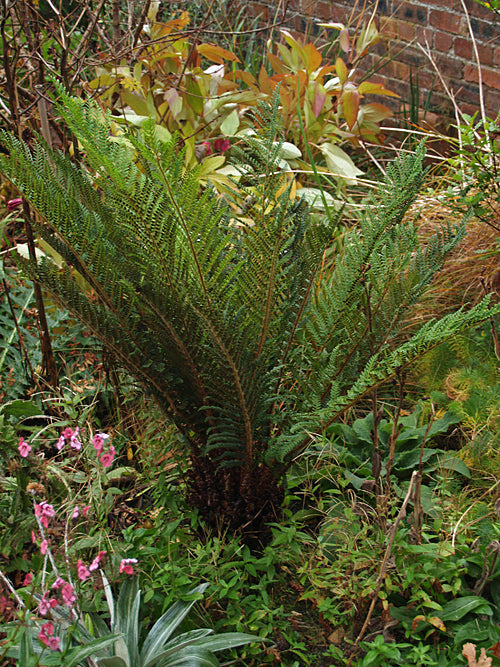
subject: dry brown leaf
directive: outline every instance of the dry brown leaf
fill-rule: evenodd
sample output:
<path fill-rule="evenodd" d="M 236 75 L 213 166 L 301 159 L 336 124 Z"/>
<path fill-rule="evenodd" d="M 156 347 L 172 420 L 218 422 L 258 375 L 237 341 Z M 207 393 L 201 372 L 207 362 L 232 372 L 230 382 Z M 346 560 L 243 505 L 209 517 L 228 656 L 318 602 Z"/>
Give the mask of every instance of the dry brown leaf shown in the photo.
<path fill-rule="evenodd" d="M 494 657 L 500 658 L 500 642 L 497 642 L 489 649 L 492 653 Z"/>
<path fill-rule="evenodd" d="M 467 659 L 469 667 L 491 667 L 492 663 L 492 658 L 486 656 L 486 652 L 484 648 L 481 649 L 480 654 L 479 660 L 476 660 L 476 645 L 471 643 L 467 643 L 463 646 L 462 655 Z"/>

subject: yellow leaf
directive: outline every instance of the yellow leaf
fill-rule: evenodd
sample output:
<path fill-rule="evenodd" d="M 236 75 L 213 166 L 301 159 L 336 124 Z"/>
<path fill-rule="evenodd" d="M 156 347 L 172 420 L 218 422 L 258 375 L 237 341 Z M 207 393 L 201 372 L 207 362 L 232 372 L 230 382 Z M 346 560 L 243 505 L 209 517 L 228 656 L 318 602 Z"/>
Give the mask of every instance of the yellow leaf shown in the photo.
<path fill-rule="evenodd" d="M 350 130 L 354 127 L 358 117 L 359 107 L 359 94 L 356 88 L 352 90 L 345 90 L 342 96 L 342 103 L 343 113 Z"/>
<path fill-rule="evenodd" d="M 433 616 L 434 617 L 429 617 L 427 618 L 427 622 L 429 623 L 440 630 L 444 632 L 446 631 L 446 628 L 443 622 L 439 617 Z"/>
<path fill-rule="evenodd" d="M 335 65 L 336 72 L 341 84 L 344 85 L 348 78 L 349 73 L 346 65 L 343 60 L 339 57 L 337 57 Z"/>

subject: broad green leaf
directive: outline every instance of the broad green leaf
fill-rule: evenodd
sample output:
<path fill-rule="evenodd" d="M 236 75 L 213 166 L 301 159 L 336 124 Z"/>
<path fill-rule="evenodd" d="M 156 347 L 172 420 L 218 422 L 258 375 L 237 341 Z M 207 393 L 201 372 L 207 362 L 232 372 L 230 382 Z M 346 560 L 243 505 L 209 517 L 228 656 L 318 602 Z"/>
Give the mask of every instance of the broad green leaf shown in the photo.
<path fill-rule="evenodd" d="M 305 199 L 311 208 L 324 211 L 325 207 L 325 200 L 327 206 L 339 210 L 343 204 L 340 200 L 335 200 L 331 194 L 325 191 L 322 192 L 319 188 L 301 188 L 296 191 L 296 196 Z"/>
<path fill-rule="evenodd" d="M 202 648 L 196 647 L 190 647 L 184 651 L 180 651 L 178 655 L 168 658 L 164 661 L 160 662 L 156 667 L 219 667 L 219 661 L 213 653 Z"/>
<path fill-rule="evenodd" d="M 91 641 L 80 647 L 78 647 L 70 651 L 66 654 L 64 663 L 65 667 L 76 667 L 83 661 L 97 652 L 109 647 L 115 643 L 119 635 L 116 634 L 108 636 L 107 638 L 99 638 Z M 115 667 L 121 667 L 119 664 Z M 126 667 L 129 667 L 126 662 Z"/>
<path fill-rule="evenodd" d="M 282 157 L 286 160 L 292 159 L 296 159 L 302 157 L 302 153 L 299 148 L 292 143 L 288 142 L 282 142 Z"/>
<path fill-rule="evenodd" d="M 16 399 L 1 406 L 0 413 L 6 416 L 13 416 L 19 418 L 41 416 L 43 416 L 41 409 L 29 400 Z"/>
<path fill-rule="evenodd" d="M 123 641 L 126 645 L 129 661 L 130 667 L 132 667 L 137 664 L 139 652 L 138 648 L 139 644 L 139 617 L 141 593 L 139 589 L 138 577 L 134 576 L 126 579 L 121 586 L 115 612 L 116 613 L 114 629 L 123 634 Z M 115 652 L 126 661 L 127 655 L 120 654 L 115 648 Z M 116 642 L 121 645 L 122 642 Z"/>
<path fill-rule="evenodd" d="M 141 664 L 145 667 L 155 663 L 151 662 L 158 651 L 162 649 L 174 631 L 190 611 L 196 600 L 189 601 L 178 601 L 171 606 L 158 620 L 153 626 L 144 642 L 140 655 Z M 202 594 L 210 584 L 205 583 L 198 586 L 189 593 L 191 594 Z"/>
<path fill-rule="evenodd" d="M 440 616 L 443 621 L 457 621 L 459 620 L 469 613 L 473 611 L 478 614 L 484 614 L 491 616 L 493 613 L 489 603 L 482 597 L 478 596 L 465 596 L 450 601 L 444 605 Z"/>
<path fill-rule="evenodd" d="M 237 131 L 239 127 L 240 121 L 238 111 L 239 110 L 235 109 L 225 118 L 220 127 L 223 134 L 229 136 L 234 135 Z"/>
<path fill-rule="evenodd" d="M 216 652 L 233 648 L 250 643 L 261 642 L 262 638 L 254 636 L 249 634 L 236 632 L 229 632 L 214 635 L 197 642 L 197 646 L 205 648 L 212 652 Z"/>
<path fill-rule="evenodd" d="M 364 173 L 359 169 L 358 169 L 349 156 L 338 146 L 329 142 L 325 142 L 319 146 L 320 150 L 324 156 L 329 170 L 336 176 L 346 179 L 347 182 L 352 185 L 356 184 L 356 177 Z"/>
<path fill-rule="evenodd" d="M 456 456 L 447 452 L 442 455 L 438 455 L 438 463 L 437 467 L 456 472 L 460 474 L 469 479 L 471 476 L 469 469 L 463 460 Z"/>
<path fill-rule="evenodd" d="M 127 667 L 127 665 L 123 659 L 115 656 L 112 657 L 108 657 L 97 659 L 97 665 L 100 667 Z"/>

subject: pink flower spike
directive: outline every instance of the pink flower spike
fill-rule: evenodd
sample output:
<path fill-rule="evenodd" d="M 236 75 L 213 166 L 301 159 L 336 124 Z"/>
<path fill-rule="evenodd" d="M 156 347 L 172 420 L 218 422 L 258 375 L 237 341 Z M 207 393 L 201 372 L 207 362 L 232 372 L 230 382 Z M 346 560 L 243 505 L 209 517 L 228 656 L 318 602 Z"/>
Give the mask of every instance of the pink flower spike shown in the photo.
<path fill-rule="evenodd" d="M 75 430 L 70 427 L 66 427 L 63 431 L 61 436 L 68 440 L 69 439 L 75 434 Z"/>
<path fill-rule="evenodd" d="M 52 622 L 49 621 L 44 624 L 43 625 L 41 631 L 45 633 L 48 636 L 52 636 L 54 633 L 54 627 Z"/>
<path fill-rule="evenodd" d="M 73 606 L 73 605 L 76 600 L 76 596 L 73 588 L 70 583 L 65 583 L 61 590 L 61 595 L 64 605 L 69 607 Z"/>
<path fill-rule="evenodd" d="M 53 518 L 55 515 L 55 511 L 52 505 L 43 500 L 40 504 L 35 504 L 35 516 L 40 518 L 42 525 L 46 528 L 48 528 L 48 524 L 49 518 Z"/>
<path fill-rule="evenodd" d="M 100 457 L 100 461 L 103 466 L 103 467 L 107 467 L 111 466 L 115 456 L 115 450 L 113 446 L 110 446 L 108 452 L 103 453 Z"/>
<path fill-rule="evenodd" d="M 46 539 L 44 539 L 41 543 L 40 547 L 40 551 L 42 555 L 45 555 L 47 551 L 48 545 L 48 543 Z"/>
<path fill-rule="evenodd" d="M 78 578 L 82 581 L 84 581 L 90 577 L 90 572 L 89 570 L 84 564 L 81 560 L 78 560 L 77 566 L 77 570 Z"/>
<path fill-rule="evenodd" d="M 47 646 L 50 650 L 55 651 L 59 649 L 60 643 L 60 638 L 56 636 L 53 636 L 49 637 L 46 643 Z"/>
<path fill-rule="evenodd" d="M 57 444 L 56 445 L 57 450 L 60 451 L 63 449 L 66 443 L 66 441 L 63 435 L 61 435 L 58 440 Z"/>
<path fill-rule="evenodd" d="M 27 586 L 31 585 L 33 578 L 33 574 L 30 572 L 26 574 L 23 581 L 23 586 Z"/>
<path fill-rule="evenodd" d="M 28 457 L 28 456 L 32 449 L 32 447 L 21 437 L 19 441 L 18 447 L 18 451 L 19 451 L 21 457 L 25 458 Z"/>
<path fill-rule="evenodd" d="M 37 537 L 34 531 L 31 531 L 31 539 L 33 544 L 36 544 L 37 538 Z"/>
<path fill-rule="evenodd" d="M 56 590 L 62 587 L 66 584 L 65 580 L 60 577 L 58 577 L 51 587 L 54 590 Z"/>
<path fill-rule="evenodd" d="M 230 140 L 227 138 L 219 138 L 214 140 L 214 150 L 222 153 L 227 151 L 230 147 Z"/>
<path fill-rule="evenodd" d="M 81 450 L 82 446 L 82 444 L 78 438 L 79 428 L 78 426 L 70 438 L 70 443 L 71 447 L 77 450 Z"/>
<path fill-rule="evenodd" d="M 134 570 L 132 566 L 138 562 L 137 559 L 131 558 L 127 559 L 122 559 L 120 565 L 120 573 L 124 573 L 129 575 L 133 575 L 134 574 Z"/>
<path fill-rule="evenodd" d="M 73 511 L 72 515 L 72 519 L 75 519 L 79 517 L 79 509 L 78 505 L 76 505 Z"/>
<path fill-rule="evenodd" d="M 45 616 L 50 610 L 53 606 L 49 600 L 47 598 L 47 594 L 46 592 L 40 601 L 38 606 L 39 612 L 41 616 Z"/>
<path fill-rule="evenodd" d="M 7 206 L 8 212 L 10 212 L 16 209 L 22 205 L 22 198 L 15 198 L 7 202 Z"/>
<path fill-rule="evenodd" d="M 103 445 L 105 444 L 105 440 L 109 439 L 109 435 L 105 433 L 99 433 L 95 434 L 91 442 L 91 443 L 96 450 L 98 454 L 101 454 L 103 449 Z"/>
<path fill-rule="evenodd" d="M 100 551 L 98 555 L 97 555 L 89 566 L 89 571 L 92 572 L 98 569 L 100 562 L 102 558 L 107 552 L 105 551 Z"/>
<path fill-rule="evenodd" d="M 81 513 L 84 518 L 87 516 L 89 509 L 90 511 L 90 506 L 85 506 L 81 508 Z"/>

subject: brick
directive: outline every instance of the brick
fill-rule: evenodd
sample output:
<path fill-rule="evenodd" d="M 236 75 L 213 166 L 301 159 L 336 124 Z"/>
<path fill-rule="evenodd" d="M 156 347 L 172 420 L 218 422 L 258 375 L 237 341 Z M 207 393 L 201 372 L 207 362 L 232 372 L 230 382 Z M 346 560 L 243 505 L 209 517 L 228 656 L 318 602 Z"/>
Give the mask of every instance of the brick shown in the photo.
<path fill-rule="evenodd" d="M 483 40 L 495 39 L 500 36 L 500 22 L 486 21 L 480 20 L 472 17 L 470 21 L 472 30 L 476 38 Z"/>
<path fill-rule="evenodd" d="M 439 10 L 433 10 L 430 11 L 429 17 L 429 21 L 431 25 L 445 32 L 456 34 L 464 34 L 463 17 L 458 14 Z"/>
<path fill-rule="evenodd" d="M 487 90 L 486 93 L 486 98 L 485 102 L 486 110 L 487 115 L 491 118 L 496 118 L 500 110 L 500 92 L 496 90 Z"/>
<path fill-rule="evenodd" d="M 348 16 L 347 9 L 338 3 L 324 2 L 318 2 L 314 8 L 313 15 L 321 20 L 321 22 L 337 22 L 346 23 Z"/>
<path fill-rule="evenodd" d="M 454 51 L 455 55 L 468 60 L 472 58 L 473 49 L 472 48 L 472 42 L 468 39 L 461 37 L 456 37 L 454 43 Z"/>
<path fill-rule="evenodd" d="M 414 23 L 426 24 L 428 19 L 428 10 L 420 4 L 418 4 L 403 2 L 396 7 L 394 14 L 396 17 L 404 21 L 410 21 Z"/>
<path fill-rule="evenodd" d="M 437 31 L 434 36 L 434 47 L 437 51 L 444 52 L 449 52 L 452 48 L 454 41 L 453 36 L 447 33 Z"/>
<path fill-rule="evenodd" d="M 464 71 L 465 63 L 460 59 L 456 58 L 444 57 L 440 57 L 436 62 L 438 68 L 440 72 L 445 79 L 454 79 L 461 80 L 464 76 Z"/>
<path fill-rule="evenodd" d="M 500 73 L 494 69 L 483 67 L 482 66 L 481 71 L 483 85 L 500 91 Z M 468 63 L 465 66 L 464 75 L 465 81 L 476 82 L 480 81 L 477 67 L 472 64 Z"/>
<path fill-rule="evenodd" d="M 427 42 L 431 48 L 432 47 L 434 39 L 435 34 L 439 34 L 432 28 L 418 25 L 416 27 L 416 41 L 424 46 Z"/>

